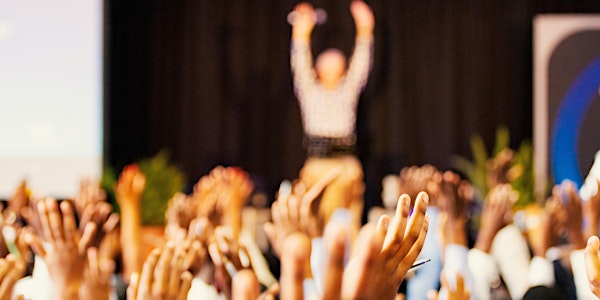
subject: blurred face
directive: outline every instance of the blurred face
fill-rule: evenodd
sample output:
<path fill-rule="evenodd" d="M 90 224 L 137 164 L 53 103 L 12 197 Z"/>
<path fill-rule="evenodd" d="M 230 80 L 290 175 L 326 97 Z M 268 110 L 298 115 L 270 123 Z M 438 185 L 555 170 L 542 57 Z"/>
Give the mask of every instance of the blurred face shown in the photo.
<path fill-rule="evenodd" d="M 318 76 L 321 81 L 328 82 L 336 82 L 343 76 L 346 69 L 346 59 L 343 53 L 336 49 L 328 49 L 321 53 L 317 58 L 315 66 L 316 71 Z"/>

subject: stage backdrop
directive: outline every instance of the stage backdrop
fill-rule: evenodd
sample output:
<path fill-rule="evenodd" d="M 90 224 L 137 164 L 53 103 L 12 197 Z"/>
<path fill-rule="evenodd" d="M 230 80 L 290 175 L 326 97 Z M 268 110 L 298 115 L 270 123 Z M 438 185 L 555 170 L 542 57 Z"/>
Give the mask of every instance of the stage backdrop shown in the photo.
<path fill-rule="evenodd" d="M 285 17 L 298 1 L 291 0 L 236 0 L 124 1 L 108 0 L 108 44 L 106 119 L 106 160 L 117 168 L 140 157 L 152 155 L 164 147 L 170 150 L 174 160 L 184 168 L 192 182 L 218 164 L 239 165 L 251 173 L 259 187 L 272 192 L 283 178 L 295 178 L 305 158 L 299 108 L 293 95 L 289 64 L 290 29 Z M 506 125 L 511 131 L 513 147 L 532 136 L 532 19 L 538 13 L 567 13 L 600 12 L 600 1 L 545 0 L 541 1 L 508 0 L 504 1 L 478 0 L 445 1 L 397 0 L 368 1 L 376 15 L 374 67 L 359 106 L 358 119 L 358 149 L 365 168 L 367 188 L 367 207 L 379 202 L 380 182 L 384 174 L 397 172 L 405 165 L 431 163 L 443 169 L 450 168 L 449 157 L 455 154 L 470 156 L 469 138 L 474 134 L 481 134 L 490 148 L 498 125 Z M 354 31 L 347 0 L 313 1 L 328 12 L 328 22 L 315 28 L 313 46 L 314 53 L 329 47 L 339 47 L 348 54 L 352 49 Z"/>
<path fill-rule="evenodd" d="M 567 15 L 545 14 L 536 17 L 534 23 L 534 69 L 535 91 L 534 103 L 535 137 L 535 159 L 538 195 L 542 195 L 546 188 L 545 183 L 559 183 L 566 179 L 576 182 L 580 187 L 591 166 L 596 152 L 600 149 L 600 15 L 596 14 Z"/>

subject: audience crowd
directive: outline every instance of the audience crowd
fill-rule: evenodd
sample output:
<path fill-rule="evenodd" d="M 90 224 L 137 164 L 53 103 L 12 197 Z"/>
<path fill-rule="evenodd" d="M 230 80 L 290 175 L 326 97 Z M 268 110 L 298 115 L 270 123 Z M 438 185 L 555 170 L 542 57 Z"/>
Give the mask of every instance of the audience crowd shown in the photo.
<path fill-rule="evenodd" d="M 596 180 L 596 191 L 583 200 L 575 184 L 567 181 L 553 187 L 547 201 L 536 210 L 515 212 L 514 204 L 520 196 L 498 173 L 487 195 L 480 196 L 468 182 L 452 171 L 443 172 L 430 165 L 405 167 L 398 175 L 385 178 L 384 198 L 395 197 L 394 209 L 384 210 L 354 233 L 350 208 L 341 206 L 325 221 L 319 211 L 322 201 L 334 201 L 335 194 L 323 197 L 327 188 L 339 180 L 341 167 L 332 169 L 310 184 L 299 179 L 283 183 L 271 206 L 271 221 L 261 225 L 271 244 L 267 254 L 258 246 L 250 229 L 242 225 L 242 213 L 253 190 L 253 184 L 244 170 L 234 167 L 217 167 L 198 181 L 190 194 L 178 193 L 171 198 L 166 213 L 163 243 L 146 255 L 142 250 L 141 197 L 146 185 L 145 176 L 136 165 L 128 165 L 122 171 L 114 189 L 120 213 L 116 213 L 97 182 L 82 180 L 78 194 L 73 199 L 59 200 L 38 196 L 23 183 L 18 186 L 2 212 L 2 240 L 0 247 L 0 299 L 593 299 L 600 294 L 600 266 L 598 230 L 600 219 L 600 181 Z M 493 172 L 506 172 L 501 167 Z M 348 194 L 340 191 L 339 198 Z"/>

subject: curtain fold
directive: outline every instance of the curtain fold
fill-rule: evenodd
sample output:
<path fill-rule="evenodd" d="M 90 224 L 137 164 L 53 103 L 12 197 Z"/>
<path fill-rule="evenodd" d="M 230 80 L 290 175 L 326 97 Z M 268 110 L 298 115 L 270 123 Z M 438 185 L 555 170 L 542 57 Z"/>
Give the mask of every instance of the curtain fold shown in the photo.
<path fill-rule="evenodd" d="M 248 171 L 261 189 L 272 195 L 281 180 L 295 178 L 305 158 L 299 109 L 294 97 L 289 65 L 290 26 L 286 22 L 286 15 L 297 2 L 288 0 L 237 0 L 123 1 L 107 0 L 107 72 L 105 158 L 108 163 L 118 168 L 139 158 L 150 156 L 162 149 L 170 150 L 173 160 L 185 170 L 191 184 L 217 164 L 239 165 Z M 450 155 L 470 156 L 469 136 L 480 133 L 491 148 L 497 126 L 506 125 L 510 130 L 514 146 L 532 136 L 532 17 L 539 13 L 557 13 L 600 12 L 600 2 L 556 0 L 537 1 L 509 0 L 505 1 L 477 0 L 449 1 L 379 0 L 370 2 L 376 18 L 374 68 L 360 101 L 357 122 L 359 156 L 364 165 L 367 185 L 366 207 L 379 203 L 380 181 L 386 173 L 396 173 L 405 165 L 430 163 L 442 169 L 450 168 Z M 348 8 L 349 0 L 313 1 L 328 12 L 328 22 L 315 28 L 312 48 L 315 54 L 328 47 L 337 47 L 348 54 L 352 51 L 354 27 Z"/>

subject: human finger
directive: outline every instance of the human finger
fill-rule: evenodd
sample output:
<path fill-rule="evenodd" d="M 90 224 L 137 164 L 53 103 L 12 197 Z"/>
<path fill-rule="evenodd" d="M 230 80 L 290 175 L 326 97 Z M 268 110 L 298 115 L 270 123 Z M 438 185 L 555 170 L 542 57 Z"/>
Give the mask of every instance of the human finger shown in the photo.
<path fill-rule="evenodd" d="M 103 231 L 106 232 L 110 232 L 115 229 L 120 220 L 120 217 L 118 213 L 111 213 L 107 220 L 106 221 L 102 226 Z"/>
<path fill-rule="evenodd" d="M 422 232 L 423 225 L 426 217 L 426 212 L 429 200 L 429 195 L 425 192 L 420 192 L 417 196 L 413 212 L 409 218 L 404 238 L 400 247 L 398 251 L 400 256 L 404 256 L 415 243 L 415 242 L 420 236 Z"/>
<path fill-rule="evenodd" d="M 326 226 L 324 237 L 326 242 L 327 252 L 327 259 L 325 269 L 325 275 L 323 285 L 324 288 L 323 299 L 340 299 L 341 297 L 342 281 L 344 269 L 345 252 L 349 235 L 346 225 L 335 221 L 330 223 Z"/>
<path fill-rule="evenodd" d="M 35 254 L 43 258 L 46 256 L 46 252 L 41 239 L 32 233 L 28 232 L 24 235 L 24 239 L 26 243 L 30 246 Z"/>
<path fill-rule="evenodd" d="M 174 248 L 173 243 L 169 242 L 163 250 L 158 260 L 155 268 L 153 273 L 154 279 L 152 285 L 152 294 L 156 296 L 161 295 L 167 295 L 168 285 L 168 279 L 170 274 L 171 268 L 171 261 L 173 256 Z"/>
<path fill-rule="evenodd" d="M 384 242 L 383 249 L 385 250 L 390 249 L 391 252 L 395 252 L 398 248 L 399 250 L 406 229 L 407 221 L 409 214 L 409 208 L 411 200 L 407 194 L 401 195 L 397 204 L 396 212 L 394 217 L 391 221 Z"/>
<path fill-rule="evenodd" d="M 54 241 L 48 214 L 45 201 L 38 201 L 37 206 L 38 214 L 42 229 L 43 237 L 44 240 L 49 243 L 53 243 Z"/>
<path fill-rule="evenodd" d="M 301 200 L 295 195 L 291 195 L 288 197 L 282 198 L 283 202 L 281 203 L 285 203 L 286 207 L 286 209 L 289 219 L 292 223 L 298 223 L 300 218 L 300 212 L 299 212 Z"/>
<path fill-rule="evenodd" d="M 186 270 L 183 267 L 184 256 L 184 252 L 180 251 L 176 251 L 172 259 L 170 269 L 170 273 L 168 279 L 168 288 L 169 292 L 168 295 L 177 295 L 178 293 L 181 282 L 181 273 Z"/>
<path fill-rule="evenodd" d="M 390 217 L 387 215 L 382 215 L 379 219 L 376 226 L 376 231 L 380 234 L 385 237 L 389 226 L 390 221 Z"/>
<path fill-rule="evenodd" d="M 85 253 L 92 243 L 94 235 L 96 234 L 97 228 L 96 224 L 92 222 L 88 222 L 90 223 L 87 223 L 81 236 L 77 244 L 79 253 Z"/>
<path fill-rule="evenodd" d="M 188 293 L 191 287 L 193 277 L 191 273 L 187 271 L 185 271 L 181 274 L 180 279 L 180 286 L 178 290 L 177 300 L 184 300 L 188 299 Z"/>
<path fill-rule="evenodd" d="M 53 238 L 55 242 L 64 242 L 65 238 L 64 233 L 61 217 L 57 203 L 56 199 L 46 199 L 46 210 Z"/>
<path fill-rule="evenodd" d="M 154 274 L 155 269 L 160 256 L 161 256 L 161 249 L 155 248 L 150 254 L 144 263 L 141 275 L 140 274 L 136 290 L 136 295 L 150 295 L 152 291 L 153 284 Z M 133 275 L 131 280 L 133 283 Z"/>
<path fill-rule="evenodd" d="M 94 281 L 99 281 L 101 277 L 100 272 L 97 249 L 94 247 L 90 247 L 87 251 L 87 258 L 89 274 L 90 274 Z"/>
<path fill-rule="evenodd" d="M 9 271 L 11 267 L 12 267 L 10 262 L 9 262 L 5 259 L 0 259 L 0 280 L 2 280 L 6 275 Z"/>
<path fill-rule="evenodd" d="M 135 272 L 131 274 L 129 285 L 126 290 L 127 299 L 130 300 L 136 300 L 137 298 L 138 289 L 139 283 L 139 273 Z"/>
<path fill-rule="evenodd" d="M 77 226 L 75 220 L 74 214 L 72 208 L 70 204 L 64 201 L 60 203 L 60 209 L 62 213 L 62 219 L 64 231 L 64 236 L 66 241 L 75 245 L 77 245 L 79 241 L 77 230 Z"/>
<path fill-rule="evenodd" d="M 399 250 L 395 255 L 392 263 L 398 264 L 398 267 L 396 269 L 396 274 L 397 278 L 403 279 L 408 271 L 412 266 L 418 257 L 423 247 L 426 237 L 428 229 L 429 223 L 428 216 L 424 220 L 417 239 L 413 244 L 409 245 L 410 249 L 407 254 L 403 254 Z"/>
<path fill-rule="evenodd" d="M 16 265 L 14 258 L 11 260 L 7 259 L 1 261 L 5 263 L 0 265 L 0 272 L 3 272 L 0 276 L 2 279 L 0 285 L 0 299 L 10 299 L 13 288 L 20 275 L 21 274 L 17 274 Z"/>
<path fill-rule="evenodd" d="M 585 262 L 586 268 L 586 272 L 589 286 L 591 290 L 596 296 L 600 297 L 600 258 L 598 252 L 600 248 L 600 241 L 597 236 L 591 236 L 588 240 L 584 255 Z"/>

